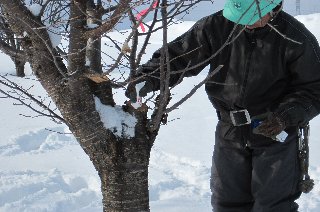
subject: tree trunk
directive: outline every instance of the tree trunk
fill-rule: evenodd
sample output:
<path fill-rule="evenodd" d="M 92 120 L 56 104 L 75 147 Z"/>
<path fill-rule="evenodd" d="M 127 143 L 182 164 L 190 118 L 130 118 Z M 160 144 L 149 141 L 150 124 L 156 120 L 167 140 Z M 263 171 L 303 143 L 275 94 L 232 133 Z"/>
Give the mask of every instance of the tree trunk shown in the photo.
<path fill-rule="evenodd" d="M 136 127 L 135 137 L 130 139 L 122 138 L 117 137 L 101 125 L 100 117 L 96 116 L 97 112 L 92 113 L 90 120 L 82 121 L 82 124 L 77 121 L 76 129 L 72 130 L 79 142 L 81 146 L 89 157 L 98 173 L 101 181 L 101 189 L 103 197 L 103 212 L 126 212 L 149 211 L 148 171 L 149 160 L 151 149 L 151 143 L 146 128 L 146 119 L 143 121 L 140 120 Z M 86 115 L 82 116 L 85 112 L 83 110 L 80 116 L 88 118 Z"/>
<path fill-rule="evenodd" d="M 23 60 L 21 60 L 17 58 L 16 58 L 13 60 L 15 64 L 16 74 L 19 77 L 24 77 L 25 75 L 25 63 L 27 63 Z"/>
<path fill-rule="evenodd" d="M 101 189 L 103 197 L 103 212 L 125 212 L 150 211 L 149 206 L 148 174 L 148 170 L 151 148 L 153 141 L 149 140 L 153 136 L 149 136 L 146 125 L 147 121 L 146 109 L 135 111 L 129 106 L 123 108 L 130 113 L 135 113 L 135 116 L 138 120 L 135 130 L 135 138 L 128 139 L 111 136 L 107 140 L 101 139 L 99 144 L 91 147 L 92 148 L 85 148 L 87 153 L 92 161 L 101 179 Z"/>
<path fill-rule="evenodd" d="M 135 138 L 116 137 L 110 130 L 106 129 L 102 123 L 99 115 L 95 108 L 93 96 L 89 91 L 89 85 L 83 78 L 83 84 L 80 80 L 70 81 L 68 87 L 72 89 L 70 98 L 73 100 L 65 102 L 60 109 L 70 128 L 81 146 L 92 162 L 100 177 L 101 181 L 101 189 L 103 197 L 103 211 L 108 212 L 126 212 L 149 211 L 148 174 L 149 159 L 152 145 L 154 137 L 149 135 L 147 128 L 147 110 L 146 106 L 138 110 L 134 110 L 130 105 L 123 107 L 124 111 L 134 115 L 138 121 L 135 127 Z"/>
<path fill-rule="evenodd" d="M 300 5 L 300 0 L 296 0 L 296 15 L 300 15 L 301 14 Z"/>
<path fill-rule="evenodd" d="M 77 135 L 77 131 L 80 132 L 79 143 L 87 154 L 98 172 L 101 180 L 101 189 L 103 197 L 103 212 L 124 212 L 149 211 L 148 171 L 148 169 L 151 147 L 146 131 L 146 125 L 140 122 L 139 126 L 145 128 L 142 132 L 138 132 L 139 127 L 136 128 L 136 138 L 128 139 L 116 137 L 103 127 L 97 126 L 95 118 L 90 120 L 91 123 L 87 123 L 86 129 L 83 128 L 75 131 L 75 135 Z M 95 130 L 90 130 L 91 128 Z"/>
<path fill-rule="evenodd" d="M 150 152 L 148 151 L 139 152 L 140 146 L 139 142 L 130 141 L 118 142 L 117 147 L 121 156 L 119 155 L 114 158 L 116 161 L 106 166 L 99 170 L 99 175 L 101 179 L 101 188 L 103 196 L 103 211 L 107 212 L 140 211 L 149 211 L 148 170 Z M 123 145 L 127 142 L 133 142 L 128 145 Z"/>
<path fill-rule="evenodd" d="M 140 167 L 132 167 L 128 164 L 129 167 L 118 167 L 113 170 L 104 170 L 99 175 L 101 179 L 101 186 L 103 197 L 103 212 L 145 212 L 150 211 L 149 207 L 148 172 L 148 166 L 141 165 Z"/>

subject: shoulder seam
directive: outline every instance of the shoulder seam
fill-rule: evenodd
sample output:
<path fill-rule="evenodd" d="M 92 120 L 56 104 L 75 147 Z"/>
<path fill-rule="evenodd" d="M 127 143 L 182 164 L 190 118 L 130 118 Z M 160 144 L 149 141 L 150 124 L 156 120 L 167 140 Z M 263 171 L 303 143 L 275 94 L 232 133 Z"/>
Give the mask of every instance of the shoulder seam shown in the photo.
<path fill-rule="evenodd" d="M 306 41 L 310 43 L 313 49 L 314 53 L 315 54 L 317 58 L 319 63 L 320 63 L 320 57 L 317 53 L 316 48 L 313 42 L 308 35 L 307 35 L 293 24 L 288 20 L 282 17 L 281 18 L 281 19 L 288 23 L 289 25 L 290 23 L 290 26 L 302 34 L 306 39 Z"/>

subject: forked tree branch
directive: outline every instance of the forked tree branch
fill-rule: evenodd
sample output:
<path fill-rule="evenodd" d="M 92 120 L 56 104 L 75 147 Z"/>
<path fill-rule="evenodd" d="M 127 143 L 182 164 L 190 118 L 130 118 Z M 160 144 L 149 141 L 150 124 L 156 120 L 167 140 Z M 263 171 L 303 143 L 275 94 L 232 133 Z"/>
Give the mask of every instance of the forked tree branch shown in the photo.
<path fill-rule="evenodd" d="M 133 0 L 120 0 L 116 8 L 113 13 L 107 21 L 106 21 L 100 26 L 94 29 L 87 31 L 84 36 L 88 38 L 90 38 L 101 37 L 103 34 L 108 32 L 114 28 L 115 26 L 123 16 L 124 13 L 128 11 L 130 7 L 129 4 Z"/>

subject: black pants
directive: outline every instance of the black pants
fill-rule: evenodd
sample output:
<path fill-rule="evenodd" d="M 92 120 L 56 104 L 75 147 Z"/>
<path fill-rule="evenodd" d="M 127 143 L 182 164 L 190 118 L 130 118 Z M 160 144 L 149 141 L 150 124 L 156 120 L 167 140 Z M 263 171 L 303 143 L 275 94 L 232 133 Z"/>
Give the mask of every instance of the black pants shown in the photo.
<path fill-rule="evenodd" d="M 300 197 L 301 193 L 298 188 L 300 173 L 300 168 L 298 158 L 298 138 L 296 129 L 294 128 L 287 131 L 289 135 L 284 143 L 281 143 L 260 135 L 253 134 L 250 125 L 235 127 L 230 124 L 219 121 L 216 131 L 216 136 L 212 167 L 211 183 L 213 212 L 286 212 L 297 211 L 298 206 L 294 201 Z"/>

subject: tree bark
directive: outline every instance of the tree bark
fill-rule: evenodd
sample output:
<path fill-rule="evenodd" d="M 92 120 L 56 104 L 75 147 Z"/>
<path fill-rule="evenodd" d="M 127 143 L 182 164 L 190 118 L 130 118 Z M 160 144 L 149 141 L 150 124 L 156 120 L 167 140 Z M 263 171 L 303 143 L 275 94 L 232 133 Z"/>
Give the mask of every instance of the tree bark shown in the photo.
<path fill-rule="evenodd" d="M 16 58 L 14 59 L 13 59 L 15 66 L 16 71 L 16 75 L 19 77 L 24 77 L 25 75 L 25 63 L 27 63 L 23 60 L 21 60 L 17 58 Z"/>
<path fill-rule="evenodd" d="M 123 166 L 119 166 L 109 170 L 108 169 L 102 170 L 98 173 L 101 179 L 101 183 L 103 198 L 103 212 L 120 212 L 126 211 L 130 212 L 137 211 L 150 211 L 149 207 L 148 180 L 148 165 L 145 163 L 138 166 L 133 166 L 129 164 L 123 164 Z M 150 160 L 147 157 L 146 160 Z"/>
<path fill-rule="evenodd" d="M 115 144 L 116 152 L 121 155 L 114 155 L 114 162 L 107 164 L 107 166 L 103 166 L 98 172 L 101 179 L 101 188 L 103 196 L 103 207 L 105 212 L 134 211 L 149 211 L 148 177 L 148 168 L 150 153 L 146 146 L 136 141 L 119 141 Z"/>
<path fill-rule="evenodd" d="M 90 37 L 88 40 L 86 55 L 86 59 L 88 60 L 89 64 L 87 64 L 92 72 L 102 73 L 101 56 L 101 37 Z M 102 25 L 101 24 L 102 16 L 102 5 L 98 4 L 96 6 L 93 0 L 88 0 L 87 3 L 87 16 L 88 14 L 87 22 L 90 26 L 90 24 L 95 24 L 98 26 Z"/>

